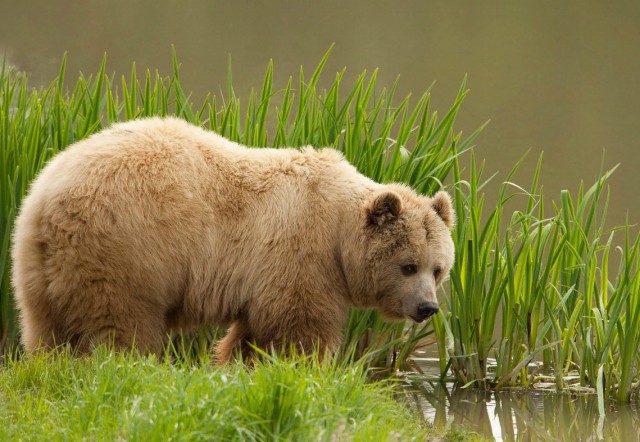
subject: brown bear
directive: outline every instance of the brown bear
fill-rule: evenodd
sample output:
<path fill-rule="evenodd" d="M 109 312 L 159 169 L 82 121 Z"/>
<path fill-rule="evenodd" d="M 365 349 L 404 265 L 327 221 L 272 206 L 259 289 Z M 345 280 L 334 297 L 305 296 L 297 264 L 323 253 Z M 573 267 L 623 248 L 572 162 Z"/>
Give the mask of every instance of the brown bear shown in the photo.
<path fill-rule="evenodd" d="M 48 163 L 33 183 L 16 220 L 12 251 L 12 280 L 20 316 L 22 341 L 27 351 L 66 343 L 82 353 L 109 340 L 118 348 L 135 348 L 142 352 L 161 354 L 170 332 L 212 325 L 231 328 L 217 348 L 218 360 L 227 361 L 233 352 L 250 341 L 263 348 L 293 343 L 305 352 L 319 346 L 332 352 L 339 345 L 350 306 L 377 308 L 386 318 L 422 321 L 437 312 L 436 289 L 451 269 L 455 253 L 450 232 L 455 218 L 449 196 L 443 191 L 428 199 L 399 184 L 380 185 L 359 173 L 336 150 L 248 148 L 175 118 L 153 118 L 117 124 L 67 148 Z"/>

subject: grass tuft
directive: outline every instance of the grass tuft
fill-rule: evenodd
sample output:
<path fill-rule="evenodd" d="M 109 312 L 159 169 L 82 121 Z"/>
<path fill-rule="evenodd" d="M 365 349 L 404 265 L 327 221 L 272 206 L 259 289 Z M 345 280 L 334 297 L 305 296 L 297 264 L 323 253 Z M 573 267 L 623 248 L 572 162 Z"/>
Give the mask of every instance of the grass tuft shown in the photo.
<path fill-rule="evenodd" d="M 368 382 L 362 364 L 347 369 L 298 356 L 286 359 L 269 358 L 250 369 L 240 365 L 217 369 L 206 363 L 200 365 L 159 362 L 154 358 L 112 353 L 102 348 L 91 357 L 77 359 L 64 350 L 40 354 L 20 361 L 10 357 L 0 369 L 0 420 L 5 423 L 0 427 L 0 440 L 18 440 L 26 435 L 32 440 L 182 440 L 187 441 L 210 440 L 389 440 L 397 437 L 403 440 L 424 440 L 430 433 L 421 421 L 398 402 L 390 385 Z"/>

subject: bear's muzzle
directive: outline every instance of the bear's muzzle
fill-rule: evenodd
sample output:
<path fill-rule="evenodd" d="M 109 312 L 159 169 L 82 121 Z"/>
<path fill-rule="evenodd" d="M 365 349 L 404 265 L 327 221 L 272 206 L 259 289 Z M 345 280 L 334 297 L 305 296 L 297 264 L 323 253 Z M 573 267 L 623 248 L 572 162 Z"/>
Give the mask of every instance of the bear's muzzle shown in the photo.
<path fill-rule="evenodd" d="M 438 305 L 432 302 L 421 302 L 417 307 L 415 316 L 411 316 L 413 320 L 419 323 L 427 319 L 439 311 Z"/>

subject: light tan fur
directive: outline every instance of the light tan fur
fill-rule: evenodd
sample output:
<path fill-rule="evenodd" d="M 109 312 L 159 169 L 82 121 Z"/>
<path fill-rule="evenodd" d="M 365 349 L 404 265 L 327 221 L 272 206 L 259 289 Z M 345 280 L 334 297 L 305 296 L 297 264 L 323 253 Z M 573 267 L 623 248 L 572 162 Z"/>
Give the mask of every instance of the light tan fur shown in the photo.
<path fill-rule="evenodd" d="M 64 150 L 47 165 L 33 183 L 16 220 L 12 252 L 12 279 L 21 320 L 22 340 L 27 351 L 67 343 L 81 352 L 112 338 L 119 349 L 134 346 L 144 353 L 161 353 L 169 332 L 211 325 L 231 327 L 218 346 L 217 355 L 222 362 L 251 341 L 264 348 L 292 343 L 307 351 L 319 345 L 332 351 L 338 347 L 350 306 L 375 307 L 391 319 L 414 317 L 417 303 L 435 300 L 436 287 L 448 272 L 454 259 L 450 231 L 454 218 L 449 197 L 441 191 L 433 199 L 419 196 L 403 185 L 380 185 L 359 174 L 336 150 L 247 148 L 174 118 L 155 118 L 118 124 Z M 414 262 L 419 270 L 415 275 L 403 275 L 401 267 Z"/>

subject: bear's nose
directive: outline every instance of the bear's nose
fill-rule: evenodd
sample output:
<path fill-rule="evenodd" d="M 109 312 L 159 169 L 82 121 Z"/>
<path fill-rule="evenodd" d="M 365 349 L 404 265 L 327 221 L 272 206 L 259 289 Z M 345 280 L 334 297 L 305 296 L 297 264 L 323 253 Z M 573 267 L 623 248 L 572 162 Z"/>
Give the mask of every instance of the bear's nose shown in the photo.
<path fill-rule="evenodd" d="M 437 304 L 430 302 L 423 302 L 417 305 L 417 315 L 421 320 L 425 320 L 434 314 L 438 312 L 439 309 Z"/>

